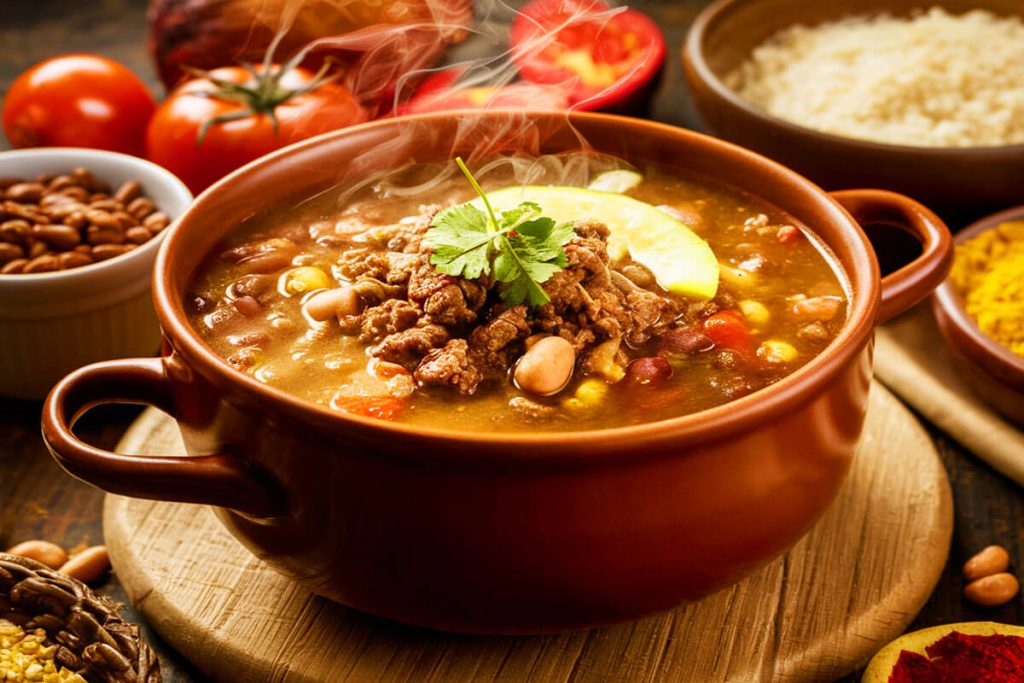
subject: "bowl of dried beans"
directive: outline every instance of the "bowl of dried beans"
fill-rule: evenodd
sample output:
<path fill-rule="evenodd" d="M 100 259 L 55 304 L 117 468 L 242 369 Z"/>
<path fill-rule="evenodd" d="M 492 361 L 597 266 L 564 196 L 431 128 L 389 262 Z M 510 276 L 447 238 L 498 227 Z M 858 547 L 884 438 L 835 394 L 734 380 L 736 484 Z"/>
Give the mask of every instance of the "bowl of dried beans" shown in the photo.
<path fill-rule="evenodd" d="M 91 362 L 118 357 L 126 353 L 153 354 L 159 348 L 160 334 L 150 295 L 150 276 L 157 251 L 168 226 L 192 202 L 189 190 L 170 173 L 142 159 L 106 151 L 71 148 L 52 148 L 0 152 L 0 349 L 0 396 L 39 400 L 64 373 Z"/>

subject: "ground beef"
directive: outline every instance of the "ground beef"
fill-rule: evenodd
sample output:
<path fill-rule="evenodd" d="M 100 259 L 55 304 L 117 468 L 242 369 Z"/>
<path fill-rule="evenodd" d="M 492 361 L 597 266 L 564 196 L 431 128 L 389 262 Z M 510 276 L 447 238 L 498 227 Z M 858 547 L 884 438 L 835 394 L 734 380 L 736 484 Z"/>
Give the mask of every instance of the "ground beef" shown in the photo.
<path fill-rule="evenodd" d="M 577 223 L 575 236 L 566 246 L 567 266 L 543 284 L 551 302 L 534 310 L 524 306 L 505 307 L 492 281 L 472 281 L 439 273 L 429 262 L 430 252 L 422 247 L 422 235 L 429 225 L 429 217 L 388 227 L 387 251 L 360 248 L 347 251 L 336 265 L 337 271 L 354 282 L 364 307 L 363 313 L 340 320 L 343 332 L 359 335 L 374 357 L 398 364 L 411 371 L 419 385 L 451 387 L 463 394 L 473 394 L 483 382 L 504 379 L 517 357 L 525 351 L 524 340 L 533 334 L 544 333 L 562 336 L 581 354 L 604 340 L 619 339 L 633 347 L 642 346 L 656 334 L 669 330 L 684 311 L 679 301 L 644 288 L 640 283 L 654 283 L 648 270 L 636 264 L 624 264 L 628 276 L 610 267 L 607 246 L 608 228 L 597 222 Z"/>
<path fill-rule="evenodd" d="M 365 310 L 361 316 L 360 333 L 359 337 L 360 341 L 366 344 L 374 344 L 383 340 L 386 336 L 395 334 L 413 327 L 420 320 L 421 312 L 416 305 L 406 300 L 396 299 L 388 299 L 381 304 Z"/>
<path fill-rule="evenodd" d="M 486 290 L 478 284 L 460 278 L 456 281 L 446 284 L 426 298 L 423 303 L 423 309 L 430 317 L 432 321 L 446 325 L 463 326 L 473 323 L 477 320 L 477 311 L 484 302 L 486 297 Z"/>
<path fill-rule="evenodd" d="M 469 347 L 466 339 L 451 339 L 442 349 L 435 349 L 427 354 L 413 373 L 416 381 L 424 385 L 447 386 L 457 388 L 461 394 L 466 395 L 474 393 L 483 378 L 483 374 L 479 367 L 470 359 Z"/>
<path fill-rule="evenodd" d="M 371 355 L 378 358 L 401 365 L 410 370 L 414 369 L 431 350 L 442 347 L 449 340 L 449 333 L 443 326 L 430 324 L 420 327 L 416 327 L 397 332 L 385 337 L 377 344 L 370 349 Z"/>
<path fill-rule="evenodd" d="M 526 306 L 517 306 L 506 309 L 498 305 L 494 311 L 498 313 L 487 323 L 474 329 L 469 337 L 469 343 L 480 366 L 484 367 L 490 376 L 503 376 L 511 362 L 507 349 L 511 343 L 525 338 L 531 334 Z"/>
<path fill-rule="evenodd" d="M 336 271 L 349 280 L 355 280 L 361 277 L 367 277 L 380 280 L 384 280 L 388 273 L 389 267 L 388 259 L 385 253 L 366 247 L 350 249 L 342 253 L 335 264 Z"/>

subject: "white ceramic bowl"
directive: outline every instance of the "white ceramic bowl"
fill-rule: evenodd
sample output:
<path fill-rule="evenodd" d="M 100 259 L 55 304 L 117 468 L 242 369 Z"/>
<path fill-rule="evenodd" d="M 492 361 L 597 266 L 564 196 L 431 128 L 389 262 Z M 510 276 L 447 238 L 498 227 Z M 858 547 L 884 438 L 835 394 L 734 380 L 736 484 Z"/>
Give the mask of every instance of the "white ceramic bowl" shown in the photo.
<path fill-rule="evenodd" d="M 56 381 L 79 366 L 101 360 L 157 353 L 161 336 L 150 293 L 152 267 L 162 239 L 170 227 L 139 247 L 118 257 L 76 269 L 38 274 L 0 275 L 0 396 L 30 399 L 43 398 Z M 35 178 L 39 173 L 66 172 L 82 166 L 113 187 L 133 178 L 141 183 L 143 193 L 174 221 L 193 200 L 190 191 L 174 175 L 150 162 L 124 154 L 80 148 L 42 148 L 0 152 L 0 177 Z"/>

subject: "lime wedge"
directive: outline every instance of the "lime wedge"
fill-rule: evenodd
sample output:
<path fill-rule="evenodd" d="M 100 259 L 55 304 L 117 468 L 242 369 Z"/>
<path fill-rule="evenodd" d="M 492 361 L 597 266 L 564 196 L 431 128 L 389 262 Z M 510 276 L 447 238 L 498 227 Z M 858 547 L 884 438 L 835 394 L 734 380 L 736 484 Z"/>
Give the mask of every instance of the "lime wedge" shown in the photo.
<path fill-rule="evenodd" d="M 624 193 L 640 184 L 644 179 L 641 174 L 630 170 L 621 169 L 603 172 L 595 177 L 588 186 L 589 190 L 617 193 Z"/>
<path fill-rule="evenodd" d="M 574 187 L 542 186 L 516 186 L 490 192 L 487 197 L 497 212 L 515 208 L 521 201 L 532 201 L 541 206 L 543 214 L 559 222 L 593 220 L 604 223 L 610 229 L 609 254 L 613 261 L 622 259 L 627 254 L 650 270 L 663 289 L 681 295 L 710 299 L 716 294 L 719 281 L 719 264 L 708 243 L 681 222 L 646 203 L 625 195 Z M 483 202 L 478 198 L 471 203 L 483 210 Z"/>

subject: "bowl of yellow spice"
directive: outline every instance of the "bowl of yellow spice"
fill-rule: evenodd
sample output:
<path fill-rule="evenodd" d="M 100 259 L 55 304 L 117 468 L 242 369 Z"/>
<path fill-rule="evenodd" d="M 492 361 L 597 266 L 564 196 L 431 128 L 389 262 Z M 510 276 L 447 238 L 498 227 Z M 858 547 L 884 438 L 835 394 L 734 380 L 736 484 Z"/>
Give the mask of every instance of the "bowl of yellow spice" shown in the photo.
<path fill-rule="evenodd" d="M 972 224 L 957 235 L 954 263 L 950 276 L 936 292 L 933 305 L 939 328 L 946 339 L 955 365 L 966 382 L 977 395 L 1017 425 L 1024 427 L 1024 205 L 991 216 Z"/>

